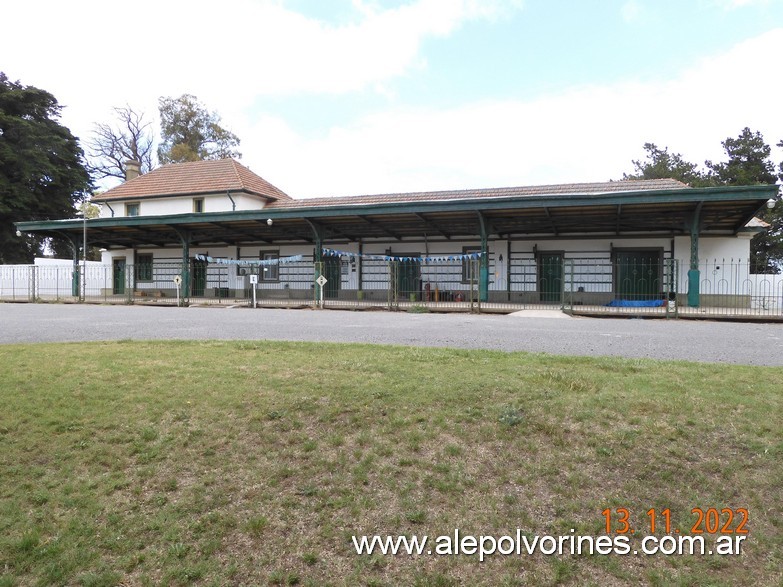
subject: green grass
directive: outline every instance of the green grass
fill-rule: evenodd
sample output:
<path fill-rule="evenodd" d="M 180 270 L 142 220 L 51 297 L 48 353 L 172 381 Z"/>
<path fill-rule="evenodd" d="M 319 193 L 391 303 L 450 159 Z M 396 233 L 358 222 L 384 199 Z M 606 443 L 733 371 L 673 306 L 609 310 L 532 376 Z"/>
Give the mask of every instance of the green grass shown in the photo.
<path fill-rule="evenodd" d="M 783 565 L 783 422 L 782 369 L 418 348 L 255 342 L 122 342 L 114 343 L 0 346 L 0 585 L 390 585 L 690 585 L 780 584 Z M 690 529 L 692 507 L 750 508 L 750 534 L 741 557 L 655 556 L 493 556 L 481 564 L 476 556 L 358 556 L 352 551 L 351 534 L 476 534 L 568 534 L 603 535 L 605 508 L 630 508 L 635 526 L 644 528 L 647 509 L 671 508 L 673 524 Z"/>

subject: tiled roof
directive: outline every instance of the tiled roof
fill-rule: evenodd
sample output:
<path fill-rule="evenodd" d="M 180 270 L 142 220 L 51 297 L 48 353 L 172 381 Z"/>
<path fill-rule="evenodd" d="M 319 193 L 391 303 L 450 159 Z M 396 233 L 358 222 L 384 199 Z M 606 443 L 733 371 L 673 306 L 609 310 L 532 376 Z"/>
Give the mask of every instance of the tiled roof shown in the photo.
<path fill-rule="evenodd" d="M 272 200 L 290 200 L 289 196 L 233 159 L 222 159 L 218 160 L 201 161 L 166 165 L 126 182 L 95 197 L 95 201 L 142 198 L 164 196 L 233 192 L 241 191 Z"/>
<path fill-rule="evenodd" d="M 402 193 L 337 197 L 326 197 L 278 201 L 269 204 L 267 208 L 285 209 L 294 208 L 328 206 L 361 205 L 476 199 L 570 195 L 596 195 L 609 193 L 660 190 L 672 190 L 689 188 L 685 183 L 672 179 L 657 179 L 653 180 L 625 180 L 613 182 L 562 184 L 481 189 Z"/>

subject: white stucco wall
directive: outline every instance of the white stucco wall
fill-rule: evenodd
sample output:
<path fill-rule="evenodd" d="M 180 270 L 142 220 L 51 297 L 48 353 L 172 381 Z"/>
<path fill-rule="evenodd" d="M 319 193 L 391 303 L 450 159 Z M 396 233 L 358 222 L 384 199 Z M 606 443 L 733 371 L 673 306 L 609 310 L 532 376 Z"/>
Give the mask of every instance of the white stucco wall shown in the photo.
<path fill-rule="evenodd" d="M 668 269 L 672 253 L 672 238 L 627 239 L 610 238 L 529 241 L 490 240 L 489 245 L 489 291 L 531 294 L 539 290 L 537 261 L 534 253 L 559 252 L 566 261 L 563 276 L 565 291 L 609 294 L 615 289 L 611 249 L 659 249 Z M 702 237 L 700 241 L 703 293 L 735 293 L 747 287 L 750 278 L 747 263 L 750 239 L 730 237 L 710 238 Z M 279 280 L 260 281 L 259 288 L 307 290 L 312 288 L 313 272 L 313 244 L 296 245 L 257 245 L 238 249 L 234 247 L 192 247 L 189 255 L 207 254 L 215 258 L 258 260 L 262 252 L 277 252 L 280 257 L 303 255 L 303 262 L 279 266 Z M 345 257 L 340 260 L 340 290 L 381 290 L 389 287 L 389 271 L 387 261 Z M 429 256 L 461 255 L 465 247 L 479 247 L 477 240 L 422 242 L 366 242 L 362 248 L 364 255 Z M 420 271 L 422 286 L 444 290 L 464 290 L 467 286 L 462 281 L 462 261 L 422 264 Z M 249 270 L 232 265 L 211 264 L 207 269 L 207 289 L 217 287 L 241 290 L 249 286 Z M 170 286 L 169 282 L 181 262 L 181 248 L 139 249 L 138 254 L 152 254 L 155 265 L 170 264 L 170 276 L 164 271 L 158 281 L 136 283 L 137 289 L 158 289 Z M 687 276 L 690 258 L 690 241 L 688 237 L 676 237 L 674 245 L 674 258 L 678 260 L 677 292 L 687 293 Z M 134 252 L 130 250 L 104 252 L 103 262 L 110 267 L 114 258 L 123 257 L 128 265 L 133 264 Z M 357 242 L 326 247 L 358 254 L 359 248 Z M 670 275 L 659 275 L 662 290 L 666 288 Z M 361 285 L 358 279 L 361 271 L 363 280 Z"/>
<path fill-rule="evenodd" d="M 198 198 L 204 198 L 204 213 L 232 211 L 233 205 L 226 193 L 218 194 L 181 197 L 172 197 L 149 199 L 120 201 L 105 203 L 99 203 L 101 207 L 100 217 L 105 218 L 113 216 L 110 208 L 113 208 L 115 217 L 126 217 L 126 204 L 130 202 L 139 203 L 139 216 L 151 216 L 193 213 L 193 199 Z M 244 194 L 231 194 L 237 210 L 259 210 L 264 208 L 265 200 Z"/>

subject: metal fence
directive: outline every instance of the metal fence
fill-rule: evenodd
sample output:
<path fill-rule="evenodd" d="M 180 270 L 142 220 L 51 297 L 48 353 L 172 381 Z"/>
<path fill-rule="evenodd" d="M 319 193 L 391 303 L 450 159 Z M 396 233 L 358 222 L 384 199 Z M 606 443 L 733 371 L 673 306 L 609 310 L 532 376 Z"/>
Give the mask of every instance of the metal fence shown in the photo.
<path fill-rule="evenodd" d="M 633 315 L 660 315 L 666 317 L 677 317 L 684 301 L 684 295 L 679 294 L 680 272 L 678 260 L 639 257 L 629 261 L 605 259 L 569 259 L 564 262 L 563 275 L 563 291 L 564 309 L 576 314 Z"/>
<path fill-rule="evenodd" d="M 783 274 L 756 274 L 749 262 L 732 259 L 702 261 L 700 265 L 698 306 L 688 304 L 688 268 L 674 259 L 635 259 L 630 262 L 611 259 L 550 257 L 512 259 L 506 275 L 500 274 L 491 258 L 485 268 L 485 285 L 481 287 L 482 263 L 476 259 L 445 259 L 425 262 L 406 259 L 354 259 L 334 256 L 316 264 L 311 257 L 279 265 L 243 267 L 206 262 L 131 264 L 116 259 L 112 265 L 63 265 L 32 265 L 0 266 L 0 301 L 48 301 L 162 304 L 217 304 L 268 307 L 315 307 L 353 309 L 383 308 L 390 310 L 416 312 L 506 312 L 545 308 L 578 314 L 616 316 L 705 317 L 717 316 L 783 319 Z"/>

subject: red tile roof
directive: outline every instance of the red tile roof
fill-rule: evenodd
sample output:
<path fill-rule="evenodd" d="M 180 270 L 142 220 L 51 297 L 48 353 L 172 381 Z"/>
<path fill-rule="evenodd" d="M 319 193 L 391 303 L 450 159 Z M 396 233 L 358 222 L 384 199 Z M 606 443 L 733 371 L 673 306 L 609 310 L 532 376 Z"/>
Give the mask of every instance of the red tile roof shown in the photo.
<path fill-rule="evenodd" d="M 221 159 L 219 160 L 201 161 L 166 165 L 133 179 L 94 197 L 93 201 L 119 200 L 167 196 L 233 192 L 243 192 L 259 196 L 269 200 L 291 200 L 288 195 L 233 159 Z"/>
<path fill-rule="evenodd" d="M 268 208 L 284 209 L 306 207 L 381 204 L 494 198 L 529 197 L 555 195 L 595 195 L 620 192 L 687 189 L 689 186 L 675 179 L 656 179 L 654 180 L 627 180 L 597 183 L 554 184 L 549 185 L 463 190 L 399 193 L 337 197 L 326 197 L 278 201 L 268 204 Z"/>

